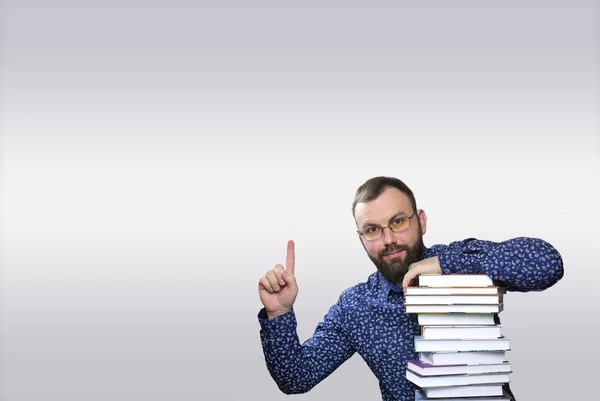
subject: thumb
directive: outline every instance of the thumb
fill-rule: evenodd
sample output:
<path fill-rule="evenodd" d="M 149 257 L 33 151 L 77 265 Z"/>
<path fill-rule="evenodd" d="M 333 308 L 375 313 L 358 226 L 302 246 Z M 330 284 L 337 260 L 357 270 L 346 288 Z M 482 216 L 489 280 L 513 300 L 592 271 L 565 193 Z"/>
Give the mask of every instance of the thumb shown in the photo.
<path fill-rule="evenodd" d="M 410 269 L 405 275 L 402 283 L 402 287 L 405 289 L 410 285 L 414 278 L 416 278 L 419 274 L 418 269 Z"/>

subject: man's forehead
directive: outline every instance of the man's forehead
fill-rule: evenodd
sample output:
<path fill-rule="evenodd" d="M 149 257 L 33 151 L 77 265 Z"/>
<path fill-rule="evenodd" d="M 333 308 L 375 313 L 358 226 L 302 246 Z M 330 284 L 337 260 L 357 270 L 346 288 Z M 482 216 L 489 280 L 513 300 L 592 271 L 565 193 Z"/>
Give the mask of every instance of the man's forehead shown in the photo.
<path fill-rule="evenodd" d="M 387 188 L 382 194 L 372 201 L 366 202 L 360 202 L 356 204 L 355 213 L 355 218 L 357 223 L 360 224 L 367 221 L 371 222 L 386 221 L 390 218 L 399 213 L 410 213 L 412 210 L 410 201 L 407 195 L 394 188 Z"/>

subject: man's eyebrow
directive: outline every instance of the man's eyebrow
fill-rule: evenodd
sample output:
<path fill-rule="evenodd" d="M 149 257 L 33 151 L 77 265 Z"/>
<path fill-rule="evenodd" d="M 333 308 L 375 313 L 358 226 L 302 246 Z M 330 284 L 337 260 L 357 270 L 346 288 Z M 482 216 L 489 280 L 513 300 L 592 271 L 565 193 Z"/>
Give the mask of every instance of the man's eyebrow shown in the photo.
<path fill-rule="evenodd" d="M 396 218 L 401 217 L 407 217 L 408 215 L 406 213 L 402 212 L 398 212 L 389 219 L 388 222 L 390 222 Z"/>
<path fill-rule="evenodd" d="M 406 217 L 408 216 L 405 212 L 399 211 L 401 212 L 398 212 L 388 219 L 388 223 L 394 219 L 398 217 Z M 373 223 L 367 222 L 361 225 L 364 227 L 375 226 L 380 227 L 380 225 Z"/>

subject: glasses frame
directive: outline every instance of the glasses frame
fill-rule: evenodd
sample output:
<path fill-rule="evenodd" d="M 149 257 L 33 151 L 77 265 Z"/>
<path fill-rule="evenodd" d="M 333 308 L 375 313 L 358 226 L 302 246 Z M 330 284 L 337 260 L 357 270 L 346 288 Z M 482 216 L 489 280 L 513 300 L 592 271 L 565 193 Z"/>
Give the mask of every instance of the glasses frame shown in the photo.
<path fill-rule="evenodd" d="M 383 237 L 383 235 L 385 228 L 389 228 L 392 232 L 396 233 L 400 233 L 405 231 L 409 229 L 411 225 L 410 221 L 412 217 L 413 217 L 417 214 L 416 210 L 412 215 L 408 216 L 408 226 L 400 231 L 395 231 L 391 228 L 389 224 L 386 226 L 376 226 L 380 228 L 381 228 L 380 234 L 378 237 L 371 239 L 367 239 L 365 236 L 363 231 L 357 230 L 357 233 L 363 237 L 365 241 L 369 241 L 369 242 L 378 240 Z"/>

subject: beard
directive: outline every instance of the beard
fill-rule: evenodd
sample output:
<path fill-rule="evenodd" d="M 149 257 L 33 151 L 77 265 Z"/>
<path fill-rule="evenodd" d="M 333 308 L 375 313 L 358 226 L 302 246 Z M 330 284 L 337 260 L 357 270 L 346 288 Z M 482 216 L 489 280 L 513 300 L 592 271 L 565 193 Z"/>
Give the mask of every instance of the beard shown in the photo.
<path fill-rule="evenodd" d="M 391 282 L 400 285 L 403 280 L 405 275 L 408 271 L 410 265 L 421 260 L 424 247 L 422 236 L 420 234 L 416 242 L 413 246 L 395 244 L 391 244 L 383 249 L 376 257 L 369 254 L 368 255 L 380 273 Z M 388 262 L 384 259 L 384 255 L 396 252 L 402 250 L 407 251 L 403 260 L 401 255 Z"/>

